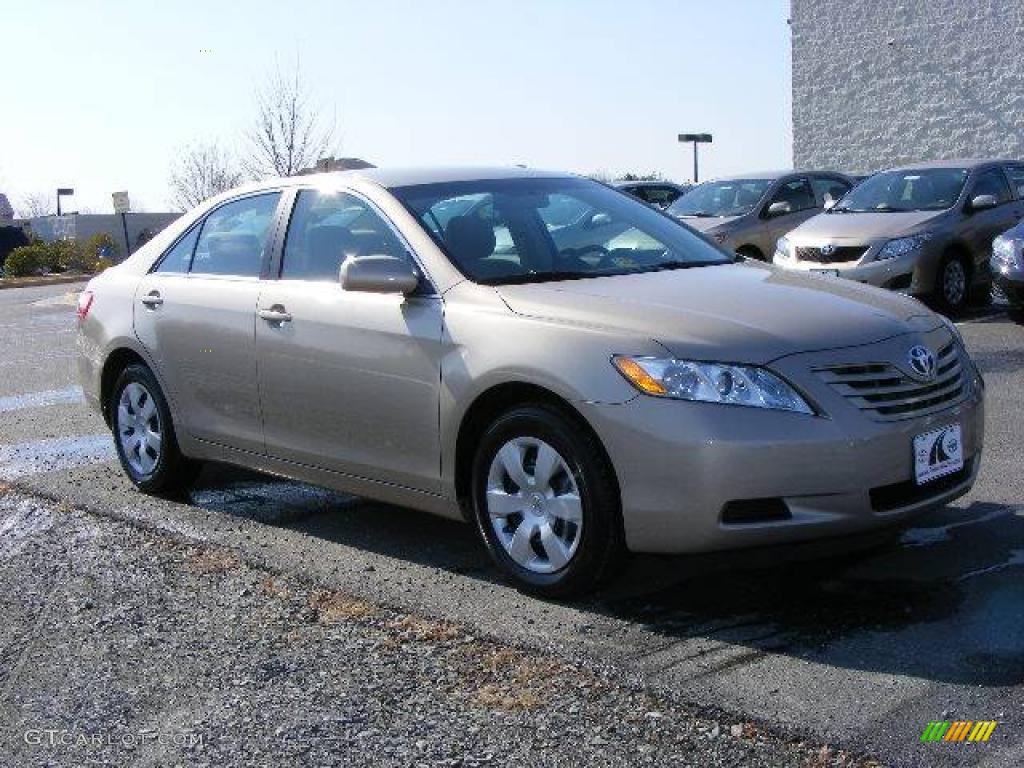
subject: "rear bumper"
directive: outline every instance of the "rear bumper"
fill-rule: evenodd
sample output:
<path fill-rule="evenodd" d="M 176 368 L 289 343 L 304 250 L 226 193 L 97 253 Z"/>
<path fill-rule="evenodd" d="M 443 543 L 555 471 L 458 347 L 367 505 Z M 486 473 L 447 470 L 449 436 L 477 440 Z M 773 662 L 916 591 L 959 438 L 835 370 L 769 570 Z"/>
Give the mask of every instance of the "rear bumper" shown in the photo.
<path fill-rule="evenodd" d="M 925 417 L 885 423 L 872 421 L 853 409 L 841 416 L 826 418 L 749 408 L 639 397 L 622 405 L 586 405 L 583 410 L 601 438 L 615 466 L 621 490 L 626 541 L 631 551 L 659 553 L 704 552 L 803 541 L 861 532 L 897 524 L 921 512 L 946 503 L 967 492 L 975 481 L 982 453 L 984 422 L 982 390 L 978 389 L 958 405 Z M 918 488 L 914 482 L 912 444 L 914 436 L 955 423 L 961 424 L 966 468 L 959 477 Z M 788 517 L 738 522 L 723 513 L 730 501 L 781 500 L 788 511 Z"/>

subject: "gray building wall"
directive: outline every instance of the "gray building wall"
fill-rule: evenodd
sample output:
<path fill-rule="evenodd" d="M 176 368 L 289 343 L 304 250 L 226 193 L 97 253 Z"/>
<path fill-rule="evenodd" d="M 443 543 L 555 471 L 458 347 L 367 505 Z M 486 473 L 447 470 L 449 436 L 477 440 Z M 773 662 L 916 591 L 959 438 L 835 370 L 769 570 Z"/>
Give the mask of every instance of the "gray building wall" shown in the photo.
<path fill-rule="evenodd" d="M 864 174 L 907 162 L 962 157 L 1004 156 L 1024 160 L 1024 0 L 791 0 L 793 119 L 793 157 L 795 168 L 831 168 Z"/>
<path fill-rule="evenodd" d="M 29 227 L 34 235 L 44 241 L 51 241 L 57 239 L 72 238 L 84 241 L 99 233 L 108 233 L 121 250 L 119 256 L 122 260 L 126 254 L 124 229 L 119 214 L 67 214 L 69 215 L 38 217 L 27 220 Z M 140 244 L 140 236 L 148 230 L 149 239 L 179 217 L 181 213 L 154 213 L 132 212 L 126 214 L 126 224 L 131 253 L 135 251 Z"/>

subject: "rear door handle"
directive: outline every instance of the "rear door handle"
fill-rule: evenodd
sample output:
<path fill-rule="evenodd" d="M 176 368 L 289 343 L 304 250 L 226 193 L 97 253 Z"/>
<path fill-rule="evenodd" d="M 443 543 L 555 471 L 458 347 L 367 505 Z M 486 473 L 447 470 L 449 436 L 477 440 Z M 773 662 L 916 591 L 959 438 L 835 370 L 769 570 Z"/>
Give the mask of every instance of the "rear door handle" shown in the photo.
<path fill-rule="evenodd" d="M 283 323 L 292 321 L 292 315 L 278 305 L 268 309 L 260 309 L 257 313 L 260 318 L 270 323 Z"/>
<path fill-rule="evenodd" d="M 158 291 L 153 291 L 140 299 L 141 303 L 151 309 L 154 309 L 164 303 L 164 301 Z"/>

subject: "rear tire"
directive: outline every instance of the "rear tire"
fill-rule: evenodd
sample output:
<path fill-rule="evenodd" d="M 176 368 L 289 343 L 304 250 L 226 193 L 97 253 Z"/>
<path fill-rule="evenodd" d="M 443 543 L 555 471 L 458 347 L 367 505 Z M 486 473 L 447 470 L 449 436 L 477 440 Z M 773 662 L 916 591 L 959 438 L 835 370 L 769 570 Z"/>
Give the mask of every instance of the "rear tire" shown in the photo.
<path fill-rule="evenodd" d="M 498 417 L 482 435 L 472 465 L 472 508 L 479 531 L 490 554 L 501 572 L 523 591 L 550 599 L 581 594 L 595 589 L 613 573 L 624 551 L 619 491 L 612 468 L 594 435 L 559 409 L 545 404 L 520 406 Z"/>
<path fill-rule="evenodd" d="M 152 371 L 143 364 L 133 364 L 124 368 L 118 376 L 112 389 L 108 405 L 116 450 L 123 469 L 131 481 L 143 492 L 158 495 L 180 495 L 191 487 L 201 469 L 201 464 L 184 456 L 178 445 L 168 404 Z"/>
<path fill-rule="evenodd" d="M 966 258 L 958 253 L 949 253 L 941 260 L 936 276 L 936 282 L 933 296 L 936 304 L 943 313 L 953 317 L 962 313 L 967 306 L 970 293 L 970 269 Z"/>

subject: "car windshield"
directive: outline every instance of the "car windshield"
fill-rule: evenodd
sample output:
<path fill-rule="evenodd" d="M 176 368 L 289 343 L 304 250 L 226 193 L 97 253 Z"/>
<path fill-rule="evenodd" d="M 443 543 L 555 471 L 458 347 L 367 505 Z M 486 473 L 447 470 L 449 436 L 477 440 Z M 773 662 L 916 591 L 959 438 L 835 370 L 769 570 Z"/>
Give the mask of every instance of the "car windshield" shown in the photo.
<path fill-rule="evenodd" d="M 958 199 L 968 175 L 968 170 L 964 168 L 938 168 L 934 169 L 888 171 L 877 174 L 866 179 L 852 189 L 832 210 L 836 212 L 894 212 L 940 210 L 950 208 Z"/>
<path fill-rule="evenodd" d="M 692 189 L 677 199 L 667 210 L 672 215 L 686 217 L 723 217 L 744 215 L 754 208 L 764 195 L 771 184 L 771 179 L 742 179 L 705 182 Z"/>
<path fill-rule="evenodd" d="M 523 178 L 415 185 L 390 190 L 410 210 L 463 274 L 477 282 L 488 284 L 523 283 L 615 275 L 729 263 L 732 256 L 646 204 L 589 179 L 569 178 Z"/>

